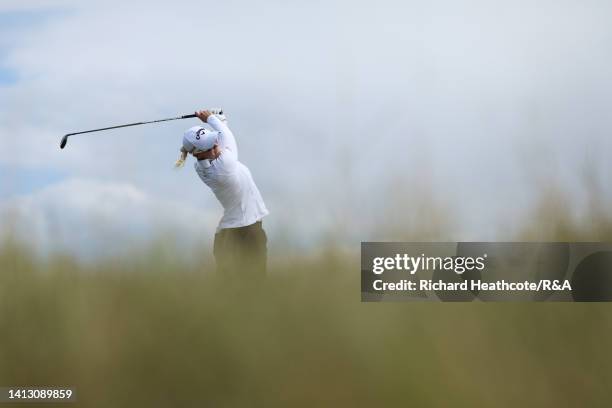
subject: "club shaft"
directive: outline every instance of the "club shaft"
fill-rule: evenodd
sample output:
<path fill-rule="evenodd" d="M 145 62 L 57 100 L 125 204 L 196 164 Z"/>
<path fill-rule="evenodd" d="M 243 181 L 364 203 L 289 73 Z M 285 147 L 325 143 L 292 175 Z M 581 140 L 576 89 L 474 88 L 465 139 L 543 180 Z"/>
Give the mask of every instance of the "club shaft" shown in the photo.
<path fill-rule="evenodd" d="M 194 114 L 190 115 L 185 115 L 177 117 L 156 120 L 143 122 L 139 122 L 127 124 L 108 127 L 90 130 L 78 132 L 70 133 L 65 136 L 68 136 L 76 135 L 80 134 L 96 132 L 101 131 L 114 129 L 133 126 L 141 125 L 160 122 L 175 120 L 190 118 L 197 116 Z"/>
<path fill-rule="evenodd" d="M 60 142 L 60 148 L 64 149 L 70 136 L 89 133 L 102 131 L 134 126 L 168 121 L 184 119 L 190 118 L 194 118 L 198 115 L 194 114 L 189 114 L 176 117 L 143 122 L 139 122 L 127 124 L 113 126 L 96 129 L 89 130 L 78 132 L 70 133 L 63 136 Z M 210 111 L 214 114 L 223 114 L 223 109 L 213 109 Z"/>

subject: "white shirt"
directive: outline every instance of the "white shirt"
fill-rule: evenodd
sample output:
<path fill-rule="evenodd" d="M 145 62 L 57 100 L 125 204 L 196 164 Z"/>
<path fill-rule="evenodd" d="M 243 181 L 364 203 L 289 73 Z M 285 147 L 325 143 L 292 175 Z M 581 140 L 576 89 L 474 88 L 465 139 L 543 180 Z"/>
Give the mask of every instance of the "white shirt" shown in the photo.
<path fill-rule="evenodd" d="M 269 213 L 247 167 L 238 161 L 238 154 L 237 145 L 233 134 L 224 122 L 212 114 L 206 122 L 215 130 L 219 132 L 219 146 L 222 152 L 217 159 L 197 161 L 194 166 L 197 173 L 204 183 L 210 188 L 224 208 L 224 214 L 218 225 L 217 230 L 247 226 L 259 221 Z"/>

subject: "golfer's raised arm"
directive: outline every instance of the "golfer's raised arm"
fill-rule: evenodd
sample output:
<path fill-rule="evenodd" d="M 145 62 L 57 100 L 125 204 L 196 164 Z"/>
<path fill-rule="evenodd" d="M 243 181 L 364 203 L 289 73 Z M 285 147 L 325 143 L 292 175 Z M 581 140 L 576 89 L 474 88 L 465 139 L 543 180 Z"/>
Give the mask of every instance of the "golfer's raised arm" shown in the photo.
<path fill-rule="evenodd" d="M 237 144 L 234 136 L 232 132 L 227 125 L 223 122 L 215 115 L 211 115 L 208 119 L 208 123 L 212 128 L 220 133 L 220 146 L 225 149 L 226 148 L 238 154 Z"/>

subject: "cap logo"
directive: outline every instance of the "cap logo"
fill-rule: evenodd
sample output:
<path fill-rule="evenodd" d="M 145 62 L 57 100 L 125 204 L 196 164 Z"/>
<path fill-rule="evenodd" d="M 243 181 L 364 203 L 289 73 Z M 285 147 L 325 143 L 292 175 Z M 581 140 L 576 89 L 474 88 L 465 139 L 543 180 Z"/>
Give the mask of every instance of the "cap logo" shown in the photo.
<path fill-rule="evenodd" d="M 201 136 L 200 135 L 205 132 L 205 129 L 203 128 L 198 130 L 196 136 L 195 135 L 196 140 L 200 140 Z"/>

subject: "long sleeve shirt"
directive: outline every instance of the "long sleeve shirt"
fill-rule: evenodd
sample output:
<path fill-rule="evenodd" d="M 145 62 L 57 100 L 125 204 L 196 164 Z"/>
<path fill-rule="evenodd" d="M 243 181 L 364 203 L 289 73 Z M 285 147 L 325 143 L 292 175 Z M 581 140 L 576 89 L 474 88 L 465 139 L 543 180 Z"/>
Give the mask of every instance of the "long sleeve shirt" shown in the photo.
<path fill-rule="evenodd" d="M 245 165 L 238 161 L 238 150 L 235 138 L 228 126 L 213 114 L 206 121 L 215 131 L 219 132 L 219 146 L 222 152 L 216 160 L 200 160 L 195 163 L 195 169 L 200 178 L 213 192 L 225 210 L 217 228 L 217 231 L 227 228 L 235 228 L 250 225 L 260 220 L 269 213 L 249 170 Z"/>

